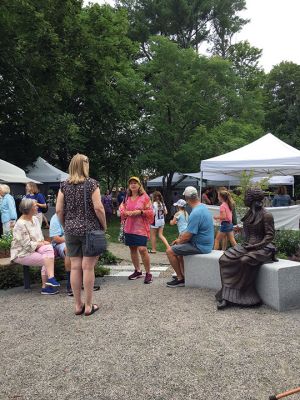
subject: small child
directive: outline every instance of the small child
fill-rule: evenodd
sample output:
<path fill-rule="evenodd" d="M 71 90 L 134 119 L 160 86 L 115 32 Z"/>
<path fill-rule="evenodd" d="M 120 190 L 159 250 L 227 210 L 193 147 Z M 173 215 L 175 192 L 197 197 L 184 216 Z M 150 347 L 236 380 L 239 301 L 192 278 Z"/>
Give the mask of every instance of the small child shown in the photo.
<path fill-rule="evenodd" d="M 175 203 L 174 202 L 173 206 L 177 207 L 177 211 L 174 216 L 172 220 L 170 221 L 170 225 L 177 225 L 179 236 L 186 230 L 188 223 L 189 215 L 185 209 L 186 204 L 186 200 L 180 199 Z M 184 267 L 183 258 L 179 256 L 179 264 L 181 271 L 181 272 L 184 276 Z M 172 277 L 173 279 L 177 279 L 177 275 L 173 273 Z"/>
<path fill-rule="evenodd" d="M 220 244 L 221 239 L 222 241 L 222 250 L 226 251 L 227 240 L 222 240 L 227 237 L 229 240 L 232 246 L 234 246 L 237 244 L 235 240 L 234 235 L 232 220 L 232 212 L 234 208 L 234 202 L 232 198 L 230 193 L 226 190 L 222 190 L 218 192 L 218 198 L 221 204 L 220 209 L 220 215 L 213 218 L 216 220 L 220 220 L 220 227 L 215 239 L 214 250 L 219 250 Z"/>
<path fill-rule="evenodd" d="M 177 207 L 177 211 L 174 216 L 172 220 L 170 221 L 170 225 L 175 225 L 177 224 L 179 235 L 186 230 L 188 223 L 189 216 L 186 210 L 185 211 L 186 201 L 182 199 L 180 199 L 175 203 L 172 205 Z"/>

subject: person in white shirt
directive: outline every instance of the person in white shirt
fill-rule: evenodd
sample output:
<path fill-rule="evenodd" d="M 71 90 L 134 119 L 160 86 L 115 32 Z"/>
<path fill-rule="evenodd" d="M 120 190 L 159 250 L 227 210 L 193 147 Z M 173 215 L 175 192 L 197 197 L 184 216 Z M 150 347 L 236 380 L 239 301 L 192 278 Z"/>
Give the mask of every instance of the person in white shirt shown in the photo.
<path fill-rule="evenodd" d="M 153 209 L 155 214 L 153 223 L 150 226 L 150 233 L 151 245 L 152 249 L 148 253 L 156 253 L 156 243 L 157 233 L 159 238 L 164 244 L 167 248 L 171 247 L 163 234 L 163 231 L 165 223 L 165 216 L 168 212 L 164 202 L 163 197 L 159 191 L 153 193 L 152 203 Z"/>

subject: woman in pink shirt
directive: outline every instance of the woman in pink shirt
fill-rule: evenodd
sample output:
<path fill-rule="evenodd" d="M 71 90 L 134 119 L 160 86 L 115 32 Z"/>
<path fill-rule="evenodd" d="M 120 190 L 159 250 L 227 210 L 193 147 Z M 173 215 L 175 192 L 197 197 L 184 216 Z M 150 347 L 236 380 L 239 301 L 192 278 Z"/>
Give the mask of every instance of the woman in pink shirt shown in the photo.
<path fill-rule="evenodd" d="M 227 240 L 222 240 L 226 237 L 228 238 L 232 246 L 234 246 L 237 244 L 234 237 L 233 227 L 232 220 L 232 211 L 234 207 L 234 202 L 232 198 L 230 193 L 226 190 L 222 190 L 218 192 L 218 198 L 221 204 L 220 209 L 220 215 L 213 218 L 216 220 L 220 220 L 220 227 L 215 239 L 214 250 L 219 250 L 220 245 L 220 241 L 222 241 L 223 247 L 227 246 Z M 225 251 L 226 247 L 221 249 Z"/>
<path fill-rule="evenodd" d="M 134 280 L 142 277 L 142 273 L 139 258 L 140 253 L 146 272 L 144 283 L 148 284 L 152 282 L 152 275 L 150 272 L 150 260 L 147 249 L 147 241 L 150 237 L 150 224 L 154 217 L 152 206 L 149 196 L 146 193 L 138 177 L 133 176 L 128 181 L 128 191 L 124 201 L 119 207 L 121 219 L 124 223 L 125 245 L 129 246 L 132 260 L 135 270 L 128 278 Z"/>

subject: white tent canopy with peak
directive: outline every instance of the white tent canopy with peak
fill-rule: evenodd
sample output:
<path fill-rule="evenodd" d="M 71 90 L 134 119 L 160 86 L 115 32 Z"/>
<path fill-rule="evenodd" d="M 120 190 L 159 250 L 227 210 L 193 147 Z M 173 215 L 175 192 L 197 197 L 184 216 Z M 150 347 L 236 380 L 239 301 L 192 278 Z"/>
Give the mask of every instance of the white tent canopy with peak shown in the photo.
<path fill-rule="evenodd" d="M 32 179 L 28 178 L 26 175 L 24 170 L 6 161 L 0 159 L 0 182 L 13 183 L 26 183 L 32 181 Z M 39 184 L 41 182 L 34 180 L 34 182 Z"/>
<path fill-rule="evenodd" d="M 253 173 L 253 176 L 280 175 L 300 175 L 300 151 L 284 142 L 279 139 L 270 133 L 269 133 L 255 141 L 238 149 L 225 154 L 202 161 L 200 167 L 200 171 L 205 179 L 205 173 L 221 173 L 225 175 L 238 176 L 243 172 Z"/>
<path fill-rule="evenodd" d="M 67 179 L 68 179 L 69 175 L 66 173 L 53 166 L 44 159 L 40 157 L 39 156 L 35 163 L 34 161 L 33 166 L 32 166 L 28 168 L 28 176 L 33 179 L 45 183 L 54 183 L 54 182 L 58 183 Z"/>

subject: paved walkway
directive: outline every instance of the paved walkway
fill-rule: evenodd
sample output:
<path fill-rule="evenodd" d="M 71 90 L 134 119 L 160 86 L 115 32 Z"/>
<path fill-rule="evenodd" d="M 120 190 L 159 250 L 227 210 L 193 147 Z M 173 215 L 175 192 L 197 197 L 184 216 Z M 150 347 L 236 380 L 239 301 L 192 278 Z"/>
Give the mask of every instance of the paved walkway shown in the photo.
<path fill-rule="evenodd" d="M 72 315 L 73 299 L 66 296 L 64 286 L 58 296 L 41 296 L 36 285 L 29 293 L 20 288 L 0 292 L 1 321 L 0 326 L 0 400 L 219 400 L 267 400 L 268 396 L 299 385 L 300 367 L 300 311 L 278 313 L 264 306 L 256 309 L 243 309 L 235 308 L 220 312 L 215 310 L 214 291 L 185 288 L 170 289 L 165 286 L 166 278 L 158 278 L 150 285 L 144 285 L 142 278 L 134 282 L 124 278 L 105 277 L 101 282 L 101 290 L 94 293 L 94 301 L 100 305 L 100 310 L 90 317 Z"/>
<path fill-rule="evenodd" d="M 131 262 L 130 254 L 129 249 L 128 247 L 122 244 L 116 243 L 109 243 L 109 251 L 110 251 L 117 257 L 127 262 Z M 150 256 L 152 266 L 153 265 L 169 265 L 169 262 L 166 253 L 160 252 L 155 253 L 157 254 L 149 254 Z"/>
<path fill-rule="evenodd" d="M 130 256 L 129 248 L 122 244 L 116 243 L 109 243 L 109 251 L 122 261 L 116 266 L 109 265 L 106 267 L 110 268 L 110 275 L 115 276 L 122 276 L 122 277 L 130 275 L 134 269 Z M 169 263 L 166 253 L 160 252 L 155 253 L 157 254 L 150 254 L 151 266 L 151 272 L 154 277 L 163 277 L 167 276 L 170 277 L 173 271 Z"/>
<path fill-rule="evenodd" d="M 201 289 L 165 287 L 167 278 L 154 278 L 152 285 L 144 285 L 142 279 L 131 281 L 125 278 L 109 276 L 99 280 L 102 289 L 94 294 L 94 301 L 100 306 L 100 310 L 90 317 L 73 315 L 73 299 L 66 296 L 64 285 L 57 296 L 41 296 L 39 287 L 35 284 L 30 292 L 17 288 L 0 292 L 1 319 L 0 324 L 0 400 L 200 400 L 267 400 L 269 396 L 298 386 L 300 373 L 300 311 L 279 313 L 264 306 L 252 309 L 231 308 L 225 311 L 216 311 L 213 291 Z M 111 244 L 110 249 L 114 254 L 123 259 L 120 268 L 130 265 L 129 250 L 121 244 Z M 153 268 L 168 267 L 164 254 L 151 255 Z M 290 400 L 300 398 L 295 395 Z"/>

